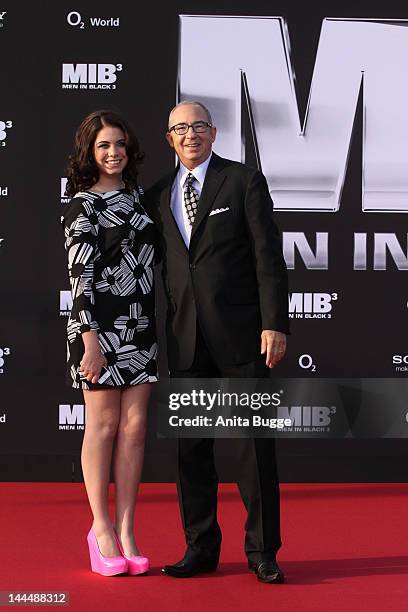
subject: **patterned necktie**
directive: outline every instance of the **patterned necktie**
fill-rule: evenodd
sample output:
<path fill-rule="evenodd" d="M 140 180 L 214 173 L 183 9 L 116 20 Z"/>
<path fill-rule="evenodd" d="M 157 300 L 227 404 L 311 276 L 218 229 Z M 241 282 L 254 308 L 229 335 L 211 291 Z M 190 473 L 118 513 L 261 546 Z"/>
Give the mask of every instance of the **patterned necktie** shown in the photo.
<path fill-rule="evenodd" d="M 187 214 L 188 219 L 190 226 L 194 226 L 193 225 L 197 211 L 199 199 L 199 195 L 196 189 L 192 186 L 192 182 L 196 179 L 190 172 L 187 176 L 184 186 L 184 203 Z"/>

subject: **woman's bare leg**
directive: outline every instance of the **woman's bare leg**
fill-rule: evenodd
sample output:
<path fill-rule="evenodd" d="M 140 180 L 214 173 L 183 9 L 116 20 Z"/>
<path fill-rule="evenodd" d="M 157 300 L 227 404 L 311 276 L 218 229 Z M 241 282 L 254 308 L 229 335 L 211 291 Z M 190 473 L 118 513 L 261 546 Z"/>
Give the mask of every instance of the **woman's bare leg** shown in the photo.
<path fill-rule="evenodd" d="M 139 553 L 134 537 L 134 517 L 136 500 L 143 464 L 148 401 L 151 393 L 151 384 L 148 383 L 127 388 L 122 391 L 120 418 L 114 455 L 114 476 L 116 488 L 116 519 L 115 524 L 117 533 L 124 549 L 126 555 L 138 555 Z"/>
<path fill-rule="evenodd" d="M 108 494 L 112 456 L 113 442 L 117 434 L 120 417 L 121 389 L 115 389 L 109 390 L 101 389 L 89 391 L 84 390 L 84 396 L 86 408 L 86 423 L 81 456 L 83 475 L 89 501 L 94 518 L 93 527 L 100 551 L 105 556 L 111 557 L 119 554 L 108 509 Z"/>

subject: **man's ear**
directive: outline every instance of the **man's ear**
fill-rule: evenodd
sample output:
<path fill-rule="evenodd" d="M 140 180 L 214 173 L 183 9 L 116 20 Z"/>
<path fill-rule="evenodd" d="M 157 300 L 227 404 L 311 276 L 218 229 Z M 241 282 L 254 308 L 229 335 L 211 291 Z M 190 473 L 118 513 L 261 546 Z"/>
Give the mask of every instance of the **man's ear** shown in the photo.
<path fill-rule="evenodd" d="M 173 149 L 174 147 L 172 134 L 169 132 L 167 132 L 165 136 L 168 143 Z"/>
<path fill-rule="evenodd" d="M 210 131 L 211 137 L 212 142 L 214 142 L 216 138 L 217 131 L 216 127 L 211 127 L 211 133 Z"/>

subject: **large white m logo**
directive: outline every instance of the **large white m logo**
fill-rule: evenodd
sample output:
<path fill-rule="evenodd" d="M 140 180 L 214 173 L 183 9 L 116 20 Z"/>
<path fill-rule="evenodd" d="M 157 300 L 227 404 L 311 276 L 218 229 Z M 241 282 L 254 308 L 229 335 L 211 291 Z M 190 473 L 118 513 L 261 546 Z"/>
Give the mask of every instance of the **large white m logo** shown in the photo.
<path fill-rule="evenodd" d="M 391 212 L 408 212 L 408 36 L 407 21 L 324 19 L 322 26 L 305 121 L 301 127 L 295 91 L 294 74 L 290 57 L 290 46 L 285 20 L 280 17 L 241 17 L 181 16 L 181 34 L 179 76 L 180 99 L 200 99 L 213 111 L 218 130 L 217 153 L 243 162 L 241 119 L 241 83 L 247 88 L 249 108 L 261 168 L 266 175 L 276 210 L 335 211 L 339 209 L 360 88 L 363 92 L 363 140 L 362 207 L 364 211 Z"/>

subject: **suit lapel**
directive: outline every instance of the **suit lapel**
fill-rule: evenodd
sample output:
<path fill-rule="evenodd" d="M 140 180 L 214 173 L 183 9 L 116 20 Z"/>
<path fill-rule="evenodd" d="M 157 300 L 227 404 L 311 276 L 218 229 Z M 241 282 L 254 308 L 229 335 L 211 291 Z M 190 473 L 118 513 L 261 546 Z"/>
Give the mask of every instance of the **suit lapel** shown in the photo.
<path fill-rule="evenodd" d="M 168 182 L 161 195 L 160 204 L 162 218 L 165 226 L 173 237 L 176 244 L 181 247 L 184 253 L 188 251 L 171 209 L 171 189 L 175 178 L 179 169 L 179 165 L 177 165 L 176 169 L 171 175 Z"/>
<path fill-rule="evenodd" d="M 215 153 L 213 153 L 208 167 L 203 186 L 199 202 L 197 213 L 194 222 L 191 235 L 192 240 L 200 224 L 206 217 L 222 184 L 226 177 L 219 172 L 222 167 L 222 159 L 218 157 Z"/>

